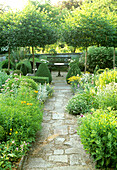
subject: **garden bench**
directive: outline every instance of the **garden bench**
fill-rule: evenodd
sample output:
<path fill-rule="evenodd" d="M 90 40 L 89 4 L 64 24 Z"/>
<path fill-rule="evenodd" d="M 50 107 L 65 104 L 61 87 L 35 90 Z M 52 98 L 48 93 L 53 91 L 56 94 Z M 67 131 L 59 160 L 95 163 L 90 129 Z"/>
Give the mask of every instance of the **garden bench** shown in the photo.
<path fill-rule="evenodd" d="M 49 61 L 48 66 L 51 72 L 52 67 L 57 67 L 58 69 L 58 77 L 62 75 L 60 73 L 61 67 L 66 66 L 64 67 L 69 67 L 69 63 L 71 58 L 70 56 L 63 56 L 59 57 L 51 56 L 47 56 L 47 61 Z"/>

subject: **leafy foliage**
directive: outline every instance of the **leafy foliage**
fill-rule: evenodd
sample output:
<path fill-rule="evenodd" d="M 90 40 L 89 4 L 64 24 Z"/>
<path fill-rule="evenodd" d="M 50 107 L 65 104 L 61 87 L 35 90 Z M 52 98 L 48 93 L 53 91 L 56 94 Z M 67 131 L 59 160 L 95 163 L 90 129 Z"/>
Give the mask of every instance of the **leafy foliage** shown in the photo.
<path fill-rule="evenodd" d="M 79 129 L 79 133 L 81 137 L 81 141 L 88 153 L 90 153 L 96 162 L 96 167 L 99 168 L 112 168 L 116 169 L 117 167 L 116 156 L 117 152 L 116 148 L 117 134 L 116 136 L 117 131 L 116 124 L 116 118 L 117 112 L 115 111 L 116 112 L 111 111 L 108 107 L 109 110 L 99 110 L 93 111 L 92 109 L 92 113 L 87 114 L 84 118 L 84 116 L 80 118 L 81 122 L 82 122 L 80 127 Z"/>
<path fill-rule="evenodd" d="M 97 64 L 98 65 L 100 69 L 111 68 L 112 68 L 113 64 L 113 48 L 99 47 L 92 46 L 94 47 L 90 47 L 88 50 L 87 61 L 87 63 L 89 67 L 89 71 L 92 70 L 92 72 L 95 68 Z"/>

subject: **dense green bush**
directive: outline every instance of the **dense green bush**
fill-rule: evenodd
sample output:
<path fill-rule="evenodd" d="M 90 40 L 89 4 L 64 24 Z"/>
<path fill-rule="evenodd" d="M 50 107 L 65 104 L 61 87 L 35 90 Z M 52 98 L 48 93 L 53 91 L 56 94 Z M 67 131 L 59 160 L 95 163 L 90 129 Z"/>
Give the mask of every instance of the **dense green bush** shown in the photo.
<path fill-rule="evenodd" d="M 1 68 L 5 68 L 8 69 L 8 59 L 7 59 L 1 62 Z M 15 64 L 14 66 L 13 62 L 10 61 L 10 69 L 14 69 L 15 68 Z"/>
<path fill-rule="evenodd" d="M 29 78 L 33 79 L 35 82 L 43 84 L 45 83 L 49 83 L 49 77 L 41 77 L 33 76 L 29 76 Z"/>
<path fill-rule="evenodd" d="M 93 46 L 89 48 L 88 51 L 87 60 L 87 64 L 89 68 L 89 71 L 93 71 L 95 69 L 96 65 L 98 65 L 100 69 L 111 68 L 113 67 L 113 48 L 99 47 L 97 47 Z"/>
<path fill-rule="evenodd" d="M 73 76 L 77 76 L 78 74 L 81 75 L 81 71 L 77 63 L 75 64 L 73 64 L 71 68 L 69 70 L 67 74 L 66 79 L 66 80 L 68 84 L 68 79 Z"/>
<path fill-rule="evenodd" d="M 81 138 L 81 141 L 83 145 L 87 152 L 91 154 L 91 155 L 97 163 L 96 166 L 98 168 L 106 168 L 104 169 L 112 168 L 117 169 L 117 134 L 116 136 L 117 132 L 117 110 L 116 112 L 110 111 L 110 107 L 109 110 L 99 110 L 93 111 L 92 109 L 92 113 L 85 116 L 80 117 L 81 124 L 79 129 L 79 133 Z"/>
<path fill-rule="evenodd" d="M 29 60 L 23 60 L 17 64 L 16 67 L 17 70 L 21 70 L 23 73 L 23 75 L 27 75 L 25 74 L 33 72 L 32 71 L 32 69 L 31 64 Z"/>
<path fill-rule="evenodd" d="M 28 88 L 32 88 L 33 90 L 37 90 L 38 86 L 38 85 L 34 80 L 22 77 L 20 78 L 19 76 L 18 78 L 16 77 L 11 79 L 9 78 L 5 84 L 4 89 L 7 91 L 12 90 L 16 90 L 17 92 L 17 90 L 20 86 L 24 86 Z"/>
<path fill-rule="evenodd" d="M 49 83 L 51 83 L 52 79 L 51 73 L 50 72 L 46 63 L 44 63 L 40 64 L 40 65 L 35 75 L 35 76 L 42 77 L 49 77 Z"/>
<path fill-rule="evenodd" d="M 70 114 L 79 115 L 82 113 L 86 113 L 87 112 L 93 107 L 98 108 L 98 104 L 96 99 L 95 97 L 95 93 L 91 92 L 93 91 L 85 90 L 85 91 L 80 93 L 80 90 L 79 93 L 78 93 L 70 99 L 66 107 L 67 110 Z"/>

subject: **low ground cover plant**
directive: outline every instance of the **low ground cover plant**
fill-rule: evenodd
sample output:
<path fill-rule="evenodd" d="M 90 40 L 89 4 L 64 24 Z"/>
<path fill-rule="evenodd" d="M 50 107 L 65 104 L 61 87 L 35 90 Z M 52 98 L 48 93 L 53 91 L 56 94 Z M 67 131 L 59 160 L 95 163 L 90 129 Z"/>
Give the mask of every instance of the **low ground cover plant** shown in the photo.
<path fill-rule="evenodd" d="M 79 132 L 81 139 L 82 144 L 83 144 L 86 151 L 93 157 L 96 162 L 96 167 L 99 168 L 103 168 L 107 169 L 108 168 L 112 168 L 116 169 L 117 167 L 116 154 L 117 156 L 117 142 L 116 144 L 117 138 L 117 111 L 113 111 L 109 108 L 106 110 L 102 110 L 102 109 L 94 111 L 92 108 L 92 112 L 84 116 L 82 115 L 80 118 L 81 124 L 79 128 Z"/>

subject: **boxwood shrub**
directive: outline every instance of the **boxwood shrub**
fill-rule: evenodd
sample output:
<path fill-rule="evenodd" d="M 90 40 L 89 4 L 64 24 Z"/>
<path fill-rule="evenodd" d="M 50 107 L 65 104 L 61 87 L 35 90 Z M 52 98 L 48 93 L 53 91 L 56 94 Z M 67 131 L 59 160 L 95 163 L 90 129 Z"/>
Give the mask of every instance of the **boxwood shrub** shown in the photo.
<path fill-rule="evenodd" d="M 52 77 L 50 72 L 46 63 L 44 63 L 40 64 L 40 65 L 35 75 L 35 76 L 42 77 L 48 77 L 49 79 L 49 83 L 51 83 L 52 79 Z"/>

